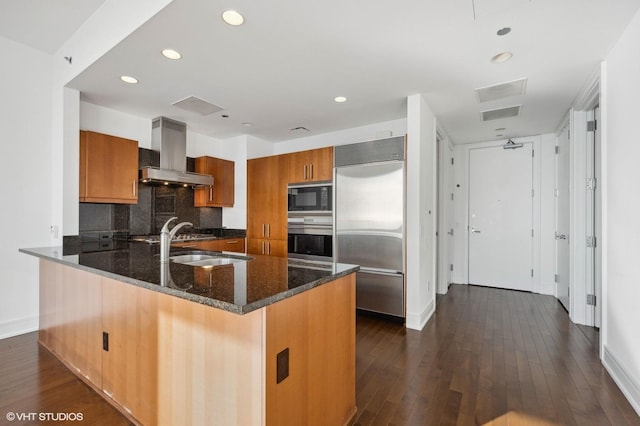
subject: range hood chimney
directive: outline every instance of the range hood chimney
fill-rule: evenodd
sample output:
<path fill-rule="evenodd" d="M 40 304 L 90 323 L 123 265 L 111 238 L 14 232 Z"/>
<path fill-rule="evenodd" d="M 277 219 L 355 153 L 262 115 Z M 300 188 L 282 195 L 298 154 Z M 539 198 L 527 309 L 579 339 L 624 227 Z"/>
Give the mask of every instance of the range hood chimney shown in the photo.
<path fill-rule="evenodd" d="M 152 122 L 152 149 L 160 152 L 160 167 L 145 167 L 140 170 L 140 179 L 146 183 L 152 182 L 197 187 L 213 186 L 213 177 L 209 175 L 194 173 L 186 171 L 186 124 L 181 122 L 169 119 L 165 117 L 157 117 Z"/>

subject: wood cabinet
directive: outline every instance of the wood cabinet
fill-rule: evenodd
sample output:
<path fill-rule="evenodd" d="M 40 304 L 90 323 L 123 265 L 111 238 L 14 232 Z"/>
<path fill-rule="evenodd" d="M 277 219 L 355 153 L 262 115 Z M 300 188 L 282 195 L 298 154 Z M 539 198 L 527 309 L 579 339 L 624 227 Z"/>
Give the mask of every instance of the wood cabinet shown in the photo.
<path fill-rule="evenodd" d="M 262 238 L 247 238 L 247 254 L 258 254 L 282 257 L 287 257 L 288 253 L 287 240 L 278 240 Z"/>
<path fill-rule="evenodd" d="M 80 183 L 79 194 L 80 202 L 128 204 L 136 204 L 138 197 L 138 142 L 136 141 L 89 131 L 80 131 Z"/>
<path fill-rule="evenodd" d="M 39 341 L 65 362 L 70 369 L 83 378 L 99 387 L 102 383 L 102 309 L 101 300 L 102 296 L 101 277 L 81 270 L 70 268 L 54 262 L 40 261 L 40 322 Z"/>
<path fill-rule="evenodd" d="M 195 171 L 199 173 L 211 175 L 214 179 L 213 187 L 196 189 L 194 195 L 194 203 L 195 207 L 231 207 L 234 205 L 235 177 L 235 162 L 207 156 L 195 158 Z"/>
<path fill-rule="evenodd" d="M 288 160 L 286 155 L 279 155 L 249 160 L 247 164 L 247 253 L 280 256 L 286 256 L 287 224 L 287 194 Z"/>
<path fill-rule="evenodd" d="M 333 147 L 329 147 L 294 153 L 248 160 L 247 165 L 247 253 L 280 256 L 287 256 L 287 185 L 291 183 L 302 182 L 325 181 L 333 179 Z"/>
<path fill-rule="evenodd" d="M 153 292 L 112 279 L 102 278 L 102 331 L 107 334 L 108 347 L 102 351 L 102 365 L 103 371 L 102 392 L 127 413 L 143 424 L 157 424 L 158 388 L 158 332 L 159 320 L 158 315 L 159 293 Z"/>
<path fill-rule="evenodd" d="M 199 241 L 192 241 L 173 243 L 172 247 L 192 248 L 200 250 L 215 251 L 227 251 L 232 252 L 245 253 L 245 238 L 226 238 L 222 239 Z"/>
<path fill-rule="evenodd" d="M 289 163 L 288 183 L 323 181 L 333 180 L 333 147 L 322 148 L 287 154 Z"/>
<path fill-rule="evenodd" d="M 266 307 L 266 425 L 347 425 L 355 413 L 355 273 L 341 278 Z M 289 348 L 288 367 L 288 377 L 279 383 L 277 379 L 277 354 Z"/>
<path fill-rule="evenodd" d="M 253 425 L 276 424 L 340 425 L 348 423 L 355 413 L 355 274 L 351 274 L 246 314 L 240 315 L 101 276 L 46 260 L 40 260 L 40 341 L 80 377 L 132 420 L 140 424 L 232 424 Z M 214 273 L 200 278 L 198 285 L 214 285 L 219 280 L 234 283 L 227 275 L 233 268 L 217 268 Z M 278 356 L 288 349 L 288 376 L 283 380 L 277 380 Z"/>

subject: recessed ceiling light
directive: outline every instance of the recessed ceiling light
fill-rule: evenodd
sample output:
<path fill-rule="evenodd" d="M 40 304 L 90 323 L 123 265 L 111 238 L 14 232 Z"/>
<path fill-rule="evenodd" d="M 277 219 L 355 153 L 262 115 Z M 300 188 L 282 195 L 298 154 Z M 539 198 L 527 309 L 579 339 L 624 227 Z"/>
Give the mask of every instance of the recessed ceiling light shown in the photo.
<path fill-rule="evenodd" d="M 499 36 L 503 36 L 511 32 L 511 28 L 509 27 L 504 27 L 497 31 L 497 35 Z"/>
<path fill-rule="evenodd" d="M 222 13 L 222 19 L 228 24 L 233 26 L 237 26 L 242 25 L 244 21 L 244 17 L 238 12 L 234 10 L 227 10 Z"/>
<path fill-rule="evenodd" d="M 500 128 L 496 128 L 495 131 L 502 131 L 507 129 L 502 127 Z"/>
<path fill-rule="evenodd" d="M 512 58 L 513 54 L 510 52 L 503 52 L 496 55 L 491 58 L 491 62 L 498 63 L 504 62 Z"/>
<path fill-rule="evenodd" d="M 163 50 L 162 51 L 162 55 L 165 57 L 169 59 L 176 60 L 181 59 L 182 55 L 178 52 L 176 50 L 170 49 L 165 49 Z"/>
<path fill-rule="evenodd" d="M 138 82 L 138 80 L 136 78 L 129 76 L 124 75 L 119 78 L 124 82 L 130 84 L 137 84 Z"/>
<path fill-rule="evenodd" d="M 347 98 L 343 96 L 338 96 L 334 98 L 334 101 L 338 103 L 342 103 L 347 101 Z"/>
<path fill-rule="evenodd" d="M 252 127 L 253 125 L 253 123 L 248 122 L 244 122 L 240 124 L 242 124 L 242 126 L 247 127 Z"/>

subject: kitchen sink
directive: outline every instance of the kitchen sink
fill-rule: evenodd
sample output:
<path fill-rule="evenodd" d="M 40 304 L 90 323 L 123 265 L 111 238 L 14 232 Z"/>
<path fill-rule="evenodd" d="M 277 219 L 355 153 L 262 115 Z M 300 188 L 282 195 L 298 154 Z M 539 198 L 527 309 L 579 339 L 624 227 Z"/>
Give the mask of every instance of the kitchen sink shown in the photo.
<path fill-rule="evenodd" d="M 234 264 L 234 263 L 245 262 L 247 259 L 202 254 L 189 254 L 185 255 L 180 255 L 172 256 L 168 259 L 172 262 L 184 264 L 192 266 L 206 267 L 210 267 Z"/>

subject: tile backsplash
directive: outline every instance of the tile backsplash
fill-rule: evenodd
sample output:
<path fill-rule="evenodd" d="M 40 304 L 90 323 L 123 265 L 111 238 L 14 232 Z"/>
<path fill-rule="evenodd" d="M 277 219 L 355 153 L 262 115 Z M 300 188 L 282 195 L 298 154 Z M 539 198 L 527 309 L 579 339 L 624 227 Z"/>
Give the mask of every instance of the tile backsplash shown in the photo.
<path fill-rule="evenodd" d="M 85 232 L 108 231 L 127 232 L 131 235 L 141 235 L 158 234 L 162 226 L 170 217 L 177 216 L 180 222 L 184 221 L 193 223 L 196 229 L 222 228 L 222 208 L 194 207 L 194 191 L 190 188 L 155 185 L 149 185 L 139 182 L 138 203 L 129 205 L 121 204 L 91 203 L 79 203 L 79 230 L 81 234 Z M 139 147 L 139 167 L 152 166 L 159 166 L 159 152 Z M 195 160 L 187 157 L 187 171 L 195 171 Z"/>

